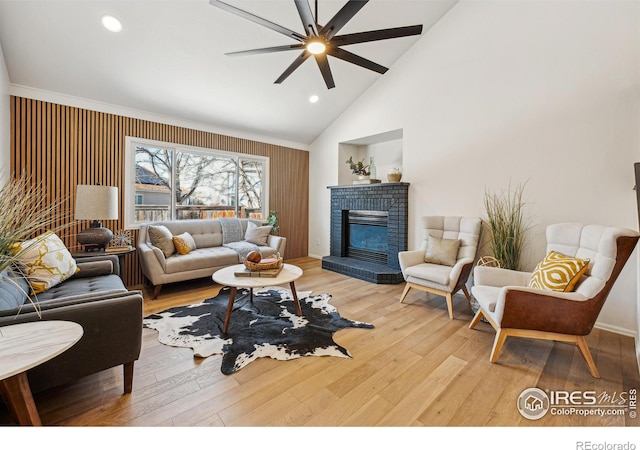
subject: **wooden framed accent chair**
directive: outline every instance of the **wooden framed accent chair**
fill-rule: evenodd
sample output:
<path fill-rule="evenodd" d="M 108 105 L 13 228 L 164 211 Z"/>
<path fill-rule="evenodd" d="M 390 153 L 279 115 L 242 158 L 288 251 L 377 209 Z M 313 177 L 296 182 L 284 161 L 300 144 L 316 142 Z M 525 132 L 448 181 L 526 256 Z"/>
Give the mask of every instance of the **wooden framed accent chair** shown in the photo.
<path fill-rule="evenodd" d="M 399 252 L 399 261 L 406 284 L 399 302 L 404 302 L 407 295 L 412 288 L 424 291 L 445 297 L 450 319 L 454 319 L 453 302 L 453 295 L 461 289 L 470 302 L 471 297 L 465 285 L 473 267 L 479 245 L 482 228 L 482 220 L 478 217 L 436 216 L 424 216 L 422 220 L 424 239 L 420 249 L 416 250 Z"/>
<path fill-rule="evenodd" d="M 484 316 L 496 331 L 496 335 L 490 357 L 490 362 L 496 363 L 507 337 L 511 336 L 558 341 L 576 344 L 580 350 L 593 377 L 599 378 L 599 374 L 585 339 L 589 335 L 604 304 L 615 282 L 637 243 L 639 236 L 636 231 L 615 227 L 569 223 L 549 225 L 546 230 L 547 254 L 532 273 L 492 267 L 477 266 L 474 270 L 474 282 L 472 293 L 480 307 L 469 327 L 474 328 Z"/>

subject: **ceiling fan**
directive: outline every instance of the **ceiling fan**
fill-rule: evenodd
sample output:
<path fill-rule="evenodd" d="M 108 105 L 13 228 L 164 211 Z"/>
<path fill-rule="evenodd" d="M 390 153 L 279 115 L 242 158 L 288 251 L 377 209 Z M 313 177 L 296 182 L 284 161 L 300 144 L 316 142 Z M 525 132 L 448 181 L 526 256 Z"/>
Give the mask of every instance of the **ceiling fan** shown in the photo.
<path fill-rule="evenodd" d="M 422 25 L 407 26 L 339 35 L 337 34 L 346 24 L 370 0 L 350 0 L 324 25 L 317 24 L 317 0 L 315 4 L 315 17 L 307 0 L 293 0 L 297 9 L 305 30 L 305 34 L 296 32 L 221 1 L 217 0 L 210 0 L 210 4 L 214 6 L 237 15 L 282 34 L 290 37 L 299 42 L 294 44 L 227 53 L 227 55 L 250 55 L 295 50 L 304 50 L 274 83 L 281 83 L 313 54 L 328 89 L 334 88 L 335 84 L 329 65 L 327 54 L 343 60 L 382 74 L 386 72 L 388 68 L 343 49 L 342 46 L 361 43 L 417 35 L 422 34 Z"/>

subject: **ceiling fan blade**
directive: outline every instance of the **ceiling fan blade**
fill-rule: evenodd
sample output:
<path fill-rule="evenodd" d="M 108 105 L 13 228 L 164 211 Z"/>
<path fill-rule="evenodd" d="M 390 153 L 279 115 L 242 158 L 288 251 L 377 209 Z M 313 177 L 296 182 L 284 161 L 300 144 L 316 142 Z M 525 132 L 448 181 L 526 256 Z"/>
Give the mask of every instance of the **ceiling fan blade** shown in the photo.
<path fill-rule="evenodd" d="M 306 32 L 307 36 L 318 36 L 318 31 L 316 22 L 315 22 L 311 8 L 307 0 L 294 0 L 296 6 Z"/>
<path fill-rule="evenodd" d="M 276 84 L 280 84 L 304 62 L 311 54 L 305 50 L 306 51 L 302 52 L 274 83 Z"/>
<path fill-rule="evenodd" d="M 422 33 L 423 25 L 416 25 L 414 26 L 408 26 L 355 33 L 336 36 L 331 40 L 332 44 L 339 45 L 346 45 L 362 43 L 397 38 L 418 35 Z"/>
<path fill-rule="evenodd" d="M 382 74 L 386 73 L 388 70 L 388 68 L 369 60 L 352 53 L 340 48 L 336 47 L 332 47 L 328 52 L 328 54 L 335 57 L 343 60 Z"/>
<path fill-rule="evenodd" d="M 231 56 L 241 56 L 261 54 L 292 50 L 299 50 L 305 48 L 304 44 L 290 44 L 292 45 L 279 46 L 263 48 L 232 52 L 226 53 L 224 55 Z"/>
<path fill-rule="evenodd" d="M 326 54 L 317 54 L 319 55 L 314 55 L 319 68 L 321 72 L 324 79 L 326 85 L 329 90 L 335 87 L 334 79 L 331 72 Z"/>
<path fill-rule="evenodd" d="M 337 14 L 322 27 L 322 34 L 328 41 L 340 31 L 344 26 L 361 8 L 365 6 L 368 0 L 349 0 Z"/>
<path fill-rule="evenodd" d="M 210 0 L 209 2 L 211 5 L 244 18 L 275 31 L 300 41 L 304 41 L 307 37 L 296 32 L 281 26 L 270 21 L 223 2 L 218 0 Z"/>

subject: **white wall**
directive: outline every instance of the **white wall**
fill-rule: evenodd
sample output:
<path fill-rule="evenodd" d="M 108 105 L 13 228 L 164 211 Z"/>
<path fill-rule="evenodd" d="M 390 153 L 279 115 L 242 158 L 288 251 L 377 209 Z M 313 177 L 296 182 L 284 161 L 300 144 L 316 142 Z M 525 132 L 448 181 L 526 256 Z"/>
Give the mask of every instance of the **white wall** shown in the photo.
<path fill-rule="evenodd" d="M 377 172 L 377 178 L 384 182 L 387 181 L 386 174 L 394 168 L 400 168 L 402 165 L 402 158 L 403 154 L 402 147 L 403 143 L 402 139 L 399 139 L 366 145 L 366 150 L 369 156 L 373 157 Z"/>
<path fill-rule="evenodd" d="M 0 47 L 0 183 L 8 179 L 10 162 L 10 107 L 9 84 L 9 78 L 1 46 Z"/>
<path fill-rule="evenodd" d="M 524 197 L 532 221 L 529 249 L 524 256 L 524 269 L 531 269 L 544 255 L 544 228 L 551 223 L 565 221 L 608 224 L 638 229 L 635 196 L 633 163 L 639 159 L 639 121 L 640 3 L 623 1 L 504 1 L 460 2 L 310 146 L 310 212 L 310 235 L 319 238 L 310 240 L 309 254 L 321 256 L 329 254 L 329 193 L 325 186 L 338 184 L 338 143 L 402 128 L 403 132 L 403 182 L 410 182 L 409 248 L 419 245 L 419 217 L 427 214 L 474 215 L 485 217 L 483 203 L 484 190 L 499 191 L 515 183 L 526 182 Z M 632 255 L 601 314 L 598 326 L 630 334 L 637 333 L 637 258 Z"/>

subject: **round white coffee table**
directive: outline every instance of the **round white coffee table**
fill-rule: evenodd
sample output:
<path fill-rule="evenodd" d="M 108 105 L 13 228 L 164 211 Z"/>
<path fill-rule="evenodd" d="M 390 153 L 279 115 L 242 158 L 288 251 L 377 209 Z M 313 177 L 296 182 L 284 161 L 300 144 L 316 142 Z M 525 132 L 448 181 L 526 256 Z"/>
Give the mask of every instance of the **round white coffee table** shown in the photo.
<path fill-rule="evenodd" d="M 43 363 L 62 353 L 74 345 L 83 336 L 83 327 L 76 323 L 67 321 L 55 321 L 42 320 L 0 327 L 0 393 L 5 400 L 8 407 L 20 424 L 25 425 L 42 425 L 32 396 L 26 371 Z"/>
<path fill-rule="evenodd" d="M 244 264 L 239 264 L 221 269 L 215 272 L 212 276 L 213 281 L 218 284 L 230 287 L 230 295 L 223 328 L 223 333 L 227 333 L 228 328 L 235 298 L 238 288 L 250 289 L 251 296 L 254 288 L 274 286 L 289 283 L 296 308 L 297 315 L 302 317 L 302 313 L 295 287 L 295 280 L 301 277 L 303 273 L 302 269 L 294 265 L 288 264 L 283 264 L 283 268 L 276 277 L 262 277 L 236 276 L 235 273 L 245 270 Z"/>

